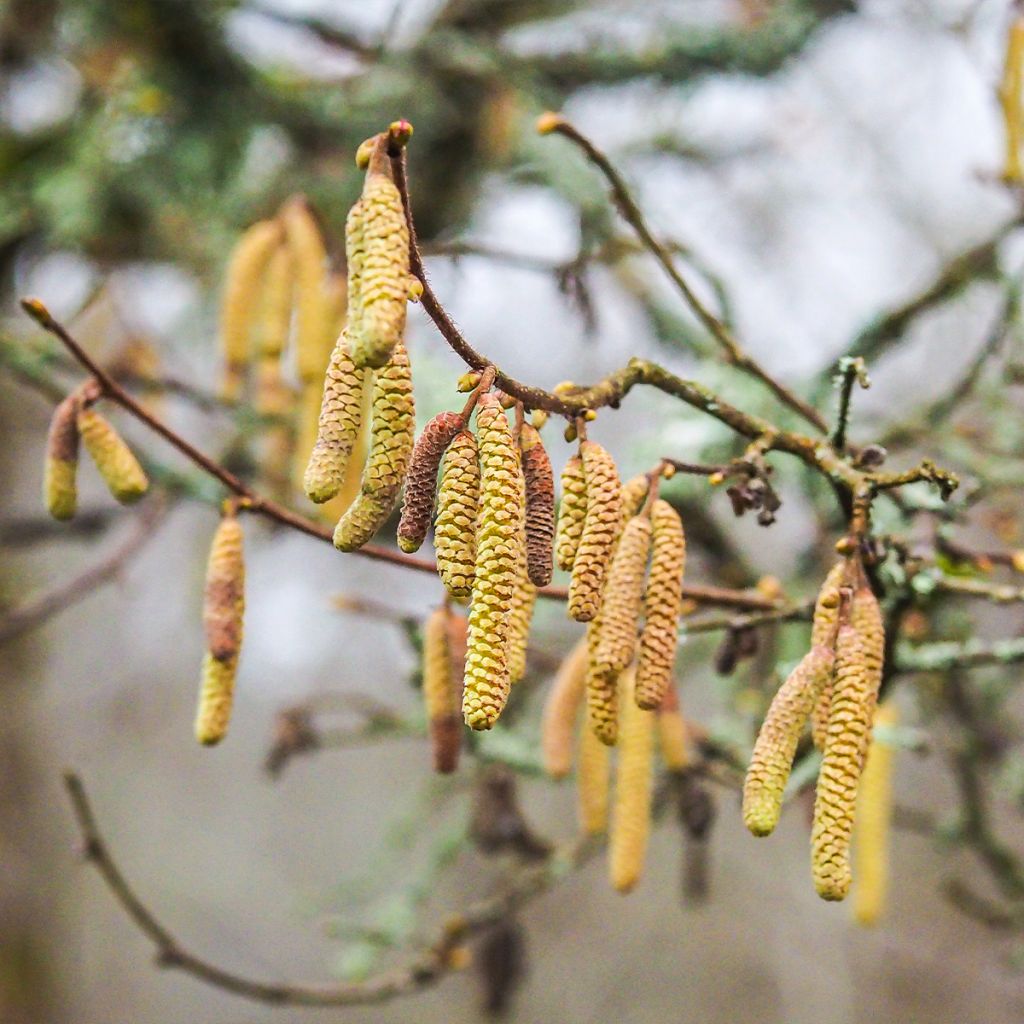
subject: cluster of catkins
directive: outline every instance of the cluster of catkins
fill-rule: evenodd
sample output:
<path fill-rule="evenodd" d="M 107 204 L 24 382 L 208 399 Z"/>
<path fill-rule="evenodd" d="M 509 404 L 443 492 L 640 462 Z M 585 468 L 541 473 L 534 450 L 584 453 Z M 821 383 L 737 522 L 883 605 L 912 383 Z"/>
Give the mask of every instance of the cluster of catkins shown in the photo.
<path fill-rule="evenodd" d="M 884 628 L 881 610 L 858 557 L 842 558 L 827 575 L 815 605 L 810 649 L 776 693 L 757 738 L 744 784 L 743 817 L 748 829 L 756 836 L 770 835 L 777 824 L 796 749 L 809 718 L 814 744 L 823 752 L 812 825 L 812 872 L 816 891 L 825 900 L 843 900 L 852 882 L 849 854 L 859 787 L 870 741 L 884 662 Z"/>

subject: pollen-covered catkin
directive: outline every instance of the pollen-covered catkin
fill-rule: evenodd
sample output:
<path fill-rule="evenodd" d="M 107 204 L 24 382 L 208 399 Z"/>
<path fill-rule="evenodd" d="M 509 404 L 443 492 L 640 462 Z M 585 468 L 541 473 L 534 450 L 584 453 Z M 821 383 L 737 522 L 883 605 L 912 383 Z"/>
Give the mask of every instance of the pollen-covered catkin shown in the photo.
<path fill-rule="evenodd" d="M 606 674 L 615 674 L 623 670 L 633 659 L 636 646 L 638 624 L 643 598 L 643 590 L 652 532 L 651 520 L 644 516 L 634 516 L 628 522 L 617 545 L 607 576 L 606 591 L 600 614 L 600 632 L 596 655 L 596 671 Z"/>
<path fill-rule="evenodd" d="M 79 442 L 77 418 L 81 402 L 77 393 L 73 393 L 63 400 L 55 409 L 50 422 L 44 469 L 44 500 L 49 514 L 59 520 L 69 520 L 74 516 L 77 504 L 77 487 L 76 482 Z"/>
<path fill-rule="evenodd" d="M 555 542 L 556 560 L 561 569 L 568 571 L 572 569 L 583 527 L 586 511 L 586 486 L 582 461 L 578 455 L 573 455 L 567 462 L 560 477 L 561 497 L 559 507 Z"/>
<path fill-rule="evenodd" d="M 261 358 L 278 360 L 285 348 L 290 330 L 294 281 L 294 272 L 292 255 L 288 245 L 278 245 L 269 259 L 265 274 L 259 340 L 259 351 Z"/>
<path fill-rule="evenodd" d="M 417 551 L 423 543 L 432 520 L 441 459 L 455 435 L 463 429 L 465 424 L 460 414 L 453 412 L 442 412 L 427 423 L 415 445 L 407 474 L 402 512 L 397 533 L 399 547 L 408 554 Z"/>
<path fill-rule="evenodd" d="M 275 220 L 259 221 L 245 231 L 233 250 L 228 266 L 221 309 L 221 342 L 224 361 L 224 374 L 221 385 L 221 396 L 230 401 L 237 400 L 241 391 L 245 369 L 252 354 L 251 338 L 255 319 L 260 307 L 258 299 L 265 270 L 282 237 L 280 224 Z"/>
<path fill-rule="evenodd" d="M 553 573 L 553 545 L 555 524 L 553 472 L 549 458 L 536 428 L 529 424 L 524 424 L 520 433 L 520 445 L 526 491 L 526 531 L 528 572 L 530 581 L 538 587 L 549 584 Z"/>
<path fill-rule="evenodd" d="M 335 323 L 327 288 L 327 254 L 317 221 L 304 197 L 295 197 L 285 204 L 282 213 L 287 242 L 294 268 L 296 319 L 295 343 L 297 372 L 303 382 L 312 383 L 318 381 L 329 358 L 335 333 Z"/>
<path fill-rule="evenodd" d="M 686 723 L 681 712 L 676 687 L 670 684 L 658 709 L 656 724 L 662 760 L 670 772 L 683 772 L 689 765 L 688 739 Z"/>
<path fill-rule="evenodd" d="M 847 574 L 847 559 L 840 559 L 832 567 L 824 580 L 817 596 L 812 623 L 811 646 L 823 645 L 834 648 L 839 619 L 840 599 L 840 590 Z M 826 680 L 812 711 L 812 737 L 816 748 L 823 751 L 832 696 L 833 680 L 831 673 Z"/>
<path fill-rule="evenodd" d="M 599 835 L 606 831 L 608 818 L 609 784 L 611 752 L 584 722 L 580 728 L 576 770 L 578 818 L 582 831 L 589 835 Z"/>
<path fill-rule="evenodd" d="M 457 769 L 461 742 L 461 726 L 450 639 L 449 610 L 443 606 L 432 612 L 425 622 L 423 632 L 423 695 L 432 748 L 434 768 L 438 773 L 451 773 Z"/>
<path fill-rule="evenodd" d="M 757 737 L 746 776 L 743 792 L 743 819 L 749 831 L 756 836 L 767 836 L 773 831 L 779 820 L 784 792 L 791 772 L 793 759 L 800 736 L 821 689 L 833 669 L 834 653 L 830 647 L 816 645 L 808 652 L 793 670 L 774 696 Z"/>
<path fill-rule="evenodd" d="M 644 625 L 639 644 L 636 684 L 636 699 L 639 707 L 653 709 L 658 707 L 671 680 L 678 642 L 686 548 L 683 526 L 679 515 L 668 502 L 658 498 L 652 509 L 652 555 L 644 607 Z"/>
<path fill-rule="evenodd" d="M 364 207 L 361 197 L 351 206 L 346 219 L 345 239 L 346 251 L 347 279 L 346 322 L 351 337 L 356 337 L 361 329 L 362 294 L 361 283 L 362 273 L 365 256 L 365 244 L 363 232 L 363 215 Z"/>
<path fill-rule="evenodd" d="M 620 676 L 622 717 L 618 747 L 615 794 L 609 850 L 610 877 L 613 887 L 619 892 L 628 892 L 636 885 L 642 873 L 650 829 L 653 775 L 654 714 L 637 706 L 634 692 L 635 674 L 629 669 Z"/>
<path fill-rule="evenodd" d="M 114 498 L 121 503 L 128 504 L 139 500 L 148 490 L 148 478 L 131 450 L 114 428 L 103 416 L 91 408 L 79 410 L 77 417 L 77 427 L 85 447 Z"/>
<path fill-rule="evenodd" d="M 225 662 L 217 660 L 209 651 L 204 657 L 197 715 L 195 725 L 195 735 L 199 743 L 209 746 L 220 742 L 226 734 L 232 710 L 237 658 Z"/>
<path fill-rule="evenodd" d="M 476 527 L 480 498 L 480 471 L 476 438 L 468 431 L 463 431 L 455 436 L 444 457 L 437 503 L 438 509 L 434 532 L 434 544 L 439 575 L 451 597 L 463 599 L 470 595 L 474 579 L 476 551 Z"/>
<path fill-rule="evenodd" d="M 890 743 L 874 734 L 867 754 L 857 798 L 853 848 L 855 879 L 853 894 L 853 915 L 858 924 L 869 926 L 876 924 L 884 912 L 888 887 L 889 863 L 889 839 L 892 811 L 892 766 L 894 751 Z M 895 726 L 898 721 L 898 710 L 890 699 L 877 708 L 874 726 Z"/>
<path fill-rule="evenodd" d="M 491 729 L 504 707 L 510 688 L 508 659 L 509 613 L 516 583 L 516 571 L 522 540 L 523 491 L 517 453 L 508 423 L 497 397 L 484 394 L 478 401 L 476 417 L 481 471 L 480 506 L 476 532 L 476 555 L 470 614 L 463 698 L 463 714 L 466 724 L 475 729 Z"/>
<path fill-rule="evenodd" d="M 511 684 L 517 682 L 524 676 L 526 668 L 529 633 L 538 589 L 531 581 L 528 573 L 527 556 L 527 536 L 523 528 L 520 539 L 516 573 L 516 581 L 509 612 L 509 629 L 508 652 L 509 676 Z"/>
<path fill-rule="evenodd" d="M 361 221 L 363 256 L 360 270 L 358 331 L 353 338 L 353 356 L 357 366 L 382 367 L 386 362 L 404 333 L 409 286 L 409 233 L 399 192 L 392 179 L 386 149 L 378 144 L 371 157 L 361 199 L 362 212 Z"/>
<path fill-rule="evenodd" d="M 404 345 L 399 342 L 389 363 L 376 373 L 373 389 L 370 448 L 362 476 L 359 494 L 339 522 L 334 533 L 334 545 L 344 551 L 353 551 L 371 539 L 392 511 L 400 490 L 414 445 L 415 413 L 410 362 Z"/>
<path fill-rule="evenodd" d="M 208 558 L 204 595 L 203 618 L 207 649 L 213 658 L 223 663 L 238 658 L 243 634 L 245 568 L 244 563 L 243 532 L 239 519 L 233 515 L 226 515 L 221 519 L 212 542 Z"/>
<path fill-rule="evenodd" d="M 581 443 L 580 448 L 586 485 L 586 509 L 581 536 L 573 563 L 568 602 L 569 615 L 578 621 L 587 622 L 594 618 L 600 607 L 605 576 L 616 538 L 621 528 L 620 522 L 622 501 L 621 486 L 615 464 L 610 454 L 599 444 L 589 440 Z"/>
<path fill-rule="evenodd" d="M 563 660 L 559 667 L 547 696 L 541 721 L 541 736 L 542 758 L 545 771 L 551 778 L 563 778 L 571 772 L 573 743 L 576 721 L 583 698 L 589 654 L 585 636 L 577 642 Z"/>

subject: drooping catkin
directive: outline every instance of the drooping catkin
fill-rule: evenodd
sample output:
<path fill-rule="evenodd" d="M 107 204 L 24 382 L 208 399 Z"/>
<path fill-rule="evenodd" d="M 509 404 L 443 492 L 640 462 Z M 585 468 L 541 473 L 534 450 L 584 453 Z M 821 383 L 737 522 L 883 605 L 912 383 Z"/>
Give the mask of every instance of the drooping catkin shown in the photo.
<path fill-rule="evenodd" d="M 231 714 L 237 664 L 237 658 L 224 662 L 217 660 L 209 651 L 204 657 L 198 707 L 195 725 L 195 735 L 199 743 L 209 746 L 219 743 L 226 734 Z"/>
<path fill-rule="evenodd" d="M 359 494 L 337 525 L 334 535 L 334 545 L 345 552 L 355 550 L 371 539 L 392 511 L 400 490 L 414 445 L 415 413 L 410 362 L 404 345 L 400 342 L 395 347 L 391 361 L 376 374 L 373 389 L 370 448 L 362 476 Z"/>
<path fill-rule="evenodd" d="M 353 356 L 357 366 L 380 367 L 386 363 L 404 333 L 409 286 L 409 233 L 399 192 L 392 179 L 390 166 L 385 147 L 377 144 L 370 159 L 361 199 L 361 240 L 363 255 L 359 270 L 358 329 L 353 336 Z"/>
<path fill-rule="evenodd" d="M 50 422 L 44 468 L 44 501 L 49 514 L 59 520 L 69 520 L 74 516 L 77 505 L 77 486 L 76 482 L 79 442 L 77 418 L 81 403 L 78 393 L 72 393 L 56 406 Z"/>
<path fill-rule="evenodd" d="M 621 672 L 633 659 L 636 646 L 639 617 L 643 600 L 644 579 L 651 545 L 652 527 L 650 519 L 645 516 L 634 516 L 628 522 L 617 545 L 607 576 L 606 591 L 600 614 L 600 627 L 595 670 L 606 675 Z"/>
<path fill-rule="evenodd" d="M 857 798 L 853 846 L 855 881 L 853 893 L 853 917 L 862 926 L 874 926 L 884 913 L 888 888 L 889 864 L 889 839 L 892 811 L 892 764 L 895 751 L 889 742 L 873 734 L 866 758 Z M 896 726 L 899 716 L 895 704 L 890 700 L 877 707 L 873 728 Z"/>
<path fill-rule="evenodd" d="M 553 546 L 555 526 L 554 493 L 553 473 L 550 461 L 538 431 L 531 424 L 524 424 L 519 437 L 526 491 L 526 531 L 528 572 L 530 581 L 539 588 L 550 583 L 553 572 Z"/>
<path fill-rule="evenodd" d="M 586 511 L 581 534 L 573 563 L 568 602 L 569 615 L 578 621 L 587 622 L 594 618 L 600 607 L 605 576 L 615 540 L 620 528 L 622 498 L 621 487 L 614 461 L 609 453 L 597 443 L 588 440 L 581 443 L 580 448 L 586 485 Z"/>
<path fill-rule="evenodd" d="M 831 674 L 835 657 L 831 648 L 820 644 L 811 649 L 796 666 L 774 696 L 757 737 L 746 776 L 743 793 L 743 819 L 749 831 L 756 836 L 767 836 L 773 831 L 779 820 L 785 788 L 789 778 L 796 749 L 805 724 L 825 682 Z"/>
<path fill-rule="evenodd" d="M 252 354 L 251 340 L 255 321 L 260 309 L 259 296 L 265 270 L 282 237 L 281 226 L 275 219 L 258 222 L 245 231 L 234 248 L 228 265 L 221 308 L 221 339 L 224 367 L 220 391 L 223 398 L 230 401 L 237 400 L 240 394 L 246 367 Z"/>
<path fill-rule="evenodd" d="M 208 653 L 218 661 L 227 662 L 239 656 L 243 633 L 245 568 L 244 563 L 243 532 L 239 519 L 233 515 L 225 515 L 220 522 L 212 542 L 208 558 L 204 594 L 203 619 Z"/>
<path fill-rule="evenodd" d="M 611 753 L 608 747 L 600 741 L 584 721 L 579 731 L 576 774 L 578 819 L 583 832 L 589 835 L 599 835 L 607 830 L 609 795 L 609 781 Z"/>
<path fill-rule="evenodd" d="M 491 729 L 507 701 L 510 686 L 508 657 L 509 613 L 515 588 L 517 563 L 521 546 L 521 521 L 524 498 L 517 455 L 508 422 L 497 398 L 492 395 L 482 395 L 478 401 L 476 417 L 481 471 L 480 505 L 476 531 L 476 555 L 470 614 L 463 698 L 463 713 L 466 724 L 475 729 Z"/>
<path fill-rule="evenodd" d="M 687 727 L 681 711 L 676 686 L 670 683 L 661 704 L 657 710 L 656 724 L 662 760 L 670 772 L 683 772 L 690 764 Z"/>
<path fill-rule="evenodd" d="M 668 502 L 658 498 L 651 511 L 652 529 L 651 563 L 644 604 L 644 626 L 640 637 L 636 681 L 636 698 L 639 708 L 654 709 L 660 705 L 672 676 L 678 642 L 686 548 L 683 526 L 679 515 Z"/>
<path fill-rule="evenodd" d="M 100 414 L 93 409 L 87 408 L 79 411 L 77 415 L 77 428 L 86 449 L 104 480 L 112 496 L 121 503 L 130 504 L 140 499 L 148 490 L 148 478 L 131 450 L 112 425 Z"/>
<path fill-rule="evenodd" d="M 586 486 L 582 461 L 578 455 L 573 455 L 567 462 L 561 475 L 561 499 L 559 505 L 555 543 L 556 559 L 560 568 L 566 571 L 571 571 L 581 536 L 586 512 Z"/>
<path fill-rule="evenodd" d="M 473 434 L 462 430 L 452 441 L 444 457 L 437 503 L 438 509 L 434 532 L 434 543 L 439 576 L 452 598 L 463 599 L 470 595 L 474 579 L 476 552 L 476 528 L 480 499 L 480 472 L 477 443 Z"/>
<path fill-rule="evenodd" d="M 259 334 L 259 354 L 262 359 L 279 360 L 286 346 L 291 327 L 294 274 L 292 254 L 289 246 L 279 244 L 273 251 L 267 264 L 263 286 L 263 296 Z"/>
<path fill-rule="evenodd" d="M 524 676 L 526 669 L 529 634 L 537 593 L 537 588 L 530 579 L 528 572 L 527 545 L 527 537 L 524 526 L 521 531 L 516 571 L 516 580 L 509 611 L 509 631 L 508 650 L 509 676 L 511 684 L 517 682 Z"/>
<path fill-rule="evenodd" d="M 839 559 L 829 571 L 818 593 L 814 610 L 812 623 L 811 646 L 826 646 L 834 649 L 839 620 L 840 602 L 840 589 L 847 574 L 847 559 Z M 829 673 L 812 710 L 812 736 L 815 747 L 821 751 L 824 746 L 832 694 L 834 673 Z"/>
<path fill-rule="evenodd" d="M 465 426 L 460 413 L 442 412 L 427 423 L 414 447 L 406 480 L 402 512 L 397 533 L 399 547 L 408 554 L 417 551 L 423 543 L 432 520 L 441 459 L 453 439 Z"/>
<path fill-rule="evenodd" d="M 622 708 L 616 774 L 615 796 L 609 850 L 610 877 L 613 887 L 620 892 L 628 892 L 636 885 L 642 873 L 650 829 L 653 775 L 654 714 L 638 707 L 634 693 L 635 673 L 628 669 L 620 678 L 620 703 Z"/>
<path fill-rule="evenodd" d="M 572 769 L 572 755 L 576 721 L 584 693 L 589 655 L 586 638 L 582 637 L 573 647 L 560 664 L 546 699 L 541 724 L 541 744 L 544 769 L 551 778 L 564 778 Z"/>
<path fill-rule="evenodd" d="M 451 773 L 457 769 L 461 742 L 461 725 L 450 638 L 449 610 L 443 606 L 434 610 L 426 620 L 423 631 L 423 693 L 433 755 L 434 770 L 440 773 Z"/>

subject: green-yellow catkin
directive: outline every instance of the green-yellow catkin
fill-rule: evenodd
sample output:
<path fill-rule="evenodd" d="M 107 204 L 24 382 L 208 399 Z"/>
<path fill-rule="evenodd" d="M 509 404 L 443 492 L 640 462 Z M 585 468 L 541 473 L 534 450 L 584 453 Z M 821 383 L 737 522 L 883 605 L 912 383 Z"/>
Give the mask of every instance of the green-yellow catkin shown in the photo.
<path fill-rule="evenodd" d="M 79 410 L 77 417 L 77 427 L 85 447 L 114 498 L 121 503 L 132 503 L 140 499 L 148 490 L 148 478 L 133 453 L 111 424 L 101 415 L 92 408 Z"/>
<path fill-rule="evenodd" d="M 640 637 L 636 684 L 636 697 L 639 707 L 651 710 L 659 706 L 671 681 L 678 642 L 686 548 L 683 526 L 679 515 L 668 502 L 658 498 L 652 509 L 652 549 L 650 570 L 644 604 L 644 626 Z"/>
<path fill-rule="evenodd" d="M 637 707 L 634 691 L 635 673 L 630 669 L 620 676 L 620 704 L 622 708 L 616 774 L 615 797 L 609 848 L 610 877 L 613 887 L 620 892 L 628 892 L 636 885 L 642 873 L 650 829 L 653 780 L 654 713 Z"/>
<path fill-rule="evenodd" d="M 581 534 L 573 563 L 568 602 L 568 614 L 577 621 L 588 622 L 595 617 L 600 607 L 605 576 L 618 532 L 622 529 L 620 522 L 622 501 L 621 486 L 614 461 L 609 453 L 597 443 L 588 440 L 581 443 L 580 450 L 586 484 L 586 511 Z"/>
<path fill-rule="evenodd" d="M 894 750 L 890 743 L 874 735 L 867 754 L 857 798 L 853 850 L 856 880 L 853 892 L 853 918 L 862 926 L 875 926 L 884 912 L 888 890 L 889 868 L 889 848 L 892 812 L 892 766 Z M 898 722 L 898 710 L 892 701 L 888 700 L 877 708 L 873 726 L 894 727 Z"/>
<path fill-rule="evenodd" d="M 379 367 L 385 365 L 404 332 L 409 289 L 409 234 L 400 194 L 392 179 L 386 149 L 378 144 L 371 156 L 361 200 L 361 225 L 363 258 L 360 270 L 358 331 L 353 336 L 353 356 L 358 366 Z"/>
<path fill-rule="evenodd" d="M 681 711 L 676 687 L 670 684 L 656 714 L 656 725 L 661 756 L 666 768 L 672 772 L 681 772 L 688 768 L 690 761 L 688 746 L 688 731 Z"/>
<path fill-rule="evenodd" d="M 541 744 L 544 769 L 550 777 L 558 779 L 568 775 L 572 767 L 573 740 L 576 722 L 584 694 L 589 653 L 585 637 L 579 640 L 561 662 L 545 701 L 541 725 Z"/>
<path fill-rule="evenodd" d="M 411 369 L 405 346 L 400 342 L 395 348 L 391 361 L 376 374 L 373 389 L 370 448 L 362 476 L 359 494 L 339 522 L 334 533 L 334 545 L 345 552 L 355 550 L 370 540 L 385 521 L 396 503 L 414 446 L 415 414 Z"/>
<path fill-rule="evenodd" d="M 294 264 L 290 246 L 281 244 L 275 248 L 267 264 L 263 286 L 263 294 L 259 336 L 259 354 L 262 359 L 279 360 L 286 346 L 291 326 L 294 283 Z"/>
<path fill-rule="evenodd" d="M 529 578 L 526 547 L 527 541 L 524 529 L 520 541 L 520 547 L 516 571 L 516 581 L 509 612 L 509 629 L 508 652 L 509 675 L 511 684 L 517 682 L 524 676 L 526 670 L 529 633 L 537 595 L 537 587 Z"/>
<path fill-rule="evenodd" d="M 846 577 L 848 561 L 841 559 L 835 563 L 826 576 L 818 593 L 813 615 L 811 641 L 811 646 L 826 646 L 834 648 L 839 619 L 840 591 Z M 833 687 L 833 679 L 830 673 L 812 710 L 812 736 L 815 747 L 823 751 Z"/>
<path fill-rule="evenodd" d="M 318 422 L 317 436 L 304 473 L 303 486 L 308 497 L 316 503 L 323 503 L 335 495 L 341 487 L 362 424 L 364 391 L 366 371 L 355 368 L 351 358 L 347 331 L 342 331 L 337 340 L 326 372 Z"/>
<path fill-rule="evenodd" d="M 286 203 L 282 211 L 282 218 L 293 265 L 296 314 L 295 344 L 296 352 L 296 369 L 300 380 L 306 383 L 319 382 L 328 361 L 335 335 L 334 313 L 327 287 L 327 257 L 323 239 L 317 221 L 304 197 L 295 197 Z"/>
<path fill-rule="evenodd" d="M 611 752 L 584 722 L 579 730 L 576 776 L 577 788 L 577 811 L 581 830 L 587 835 L 600 835 L 607 830 L 609 795 L 609 781 Z"/>
<path fill-rule="evenodd" d="M 476 557 L 470 614 L 463 698 L 463 714 L 466 724 L 475 729 L 491 729 L 504 707 L 510 688 L 508 656 L 509 616 L 523 541 L 522 524 L 524 494 L 517 453 L 508 423 L 497 397 L 484 394 L 478 401 L 476 419 L 481 470 L 480 505 L 476 534 Z"/>
<path fill-rule="evenodd" d="M 756 836 L 767 836 L 775 829 L 780 816 L 784 792 L 791 772 L 793 760 L 801 734 L 823 686 L 831 674 L 835 657 L 831 648 L 819 644 L 811 649 L 796 666 L 774 696 L 757 737 L 746 776 L 743 792 L 743 819 L 749 831 Z"/>
<path fill-rule="evenodd" d="M 457 769 L 461 740 L 461 725 L 450 638 L 449 610 L 442 606 L 432 612 L 425 622 L 423 632 L 423 692 L 426 714 L 431 740 L 434 768 L 439 773 L 451 773 Z"/>
<path fill-rule="evenodd" d="M 347 278 L 347 302 L 346 322 L 351 337 L 356 337 L 361 329 L 362 305 L 362 292 L 361 283 L 363 267 L 365 259 L 365 244 L 363 230 L 363 217 L 364 205 L 361 198 L 350 208 L 347 216 L 345 233 Z"/>
<path fill-rule="evenodd" d="M 246 367 L 252 354 L 251 339 L 255 322 L 260 310 L 259 298 L 265 270 L 281 239 L 281 226 L 275 219 L 258 222 L 245 231 L 233 250 L 228 266 L 221 308 L 221 339 L 224 367 L 220 391 L 223 398 L 230 401 L 236 401 L 240 395 Z"/>
<path fill-rule="evenodd" d="M 555 542 L 556 559 L 560 568 L 566 571 L 571 571 L 582 532 L 586 511 L 586 486 L 582 462 L 578 455 L 573 455 L 567 462 L 561 475 L 561 499 L 559 505 Z"/>
<path fill-rule="evenodd" d="M 237 658 L 224 662 L 218 660 L 208 651 L 204 657 L 197 715 L 195 723 L 195 735 L 199 743 L 209 746 L 219 743 L 226 734 L 232 709 L 235 679 L 237 668 Z"/>
<path fill-rule="evenodd" d="M 606 674 L 618 674 L 633 660 L 637 640 L 638 622 L 642 604 L 645 574 L 651 545 L 652 527 L 650 519 L 645 516 L 634 516 L 628 522 L 617 545 L 607 576 L 606 591 L 600 614 L 600 631 L 596 654 L 596 671 Z"/>
<path fill-rule="evenodd" d="M 434 531 L 435 552 L 439 575 L 449 594 L 456 599 L 466 599 L 471 593 L 475 570 L 476 548 L 476 528 L 480 499 L 480 471 L 476 438 L 468 430 L 455 435 L 444 456 L 437 501 L 437 515 Z"/>
<path fill-rule="evenodd" d="M 77 486 L 76 482 L 79 442 L 77 418 L 81 402 L 77 393 L 73 393 L 63 400 L 55 409 L 50 422 L 44 468 L 44 501 L 49 514 L 59 520 L 69 520 L 74 516 L 77 505 Z"/>
<path fill-rule="evenodd" d="M 212 542 L 208 558 L 204 594 L 203 618 L 207 649 L 216 660 L 226 662 L 238 658 L 243 634 L 245 568 L 244 563 L 244 538 L 240 521 L 233 515 L 226 515 L 221 520 Z"/>

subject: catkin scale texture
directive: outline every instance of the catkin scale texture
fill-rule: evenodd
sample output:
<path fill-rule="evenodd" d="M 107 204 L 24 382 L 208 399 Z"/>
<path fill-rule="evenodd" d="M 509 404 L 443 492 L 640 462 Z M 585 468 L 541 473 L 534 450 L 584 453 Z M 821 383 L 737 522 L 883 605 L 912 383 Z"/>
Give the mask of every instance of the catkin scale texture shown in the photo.
<path fill-rule="evenodd" d="M 480 499 L 480 471 L 477 442 L 473 434 L 468 431 L 463 431 L 455 436 L 444 457 L 437 504 L 438 509 L 434 532 L 435 552 L 439 575 L 447 590 L 454 598 L 463 599 L 470 595 L 475 573 L 476 545 L 476 528 Z"/>
<path fill-rule="evenodd" d="M 577 810 L 580 826 L 583 832 L 589 835 L 599 835 L 607 830 L 609 795 L 609 780 L 611 756 L 610 750 L 585 724 L 579 731 L 576 778 L 577 784 Z"/>
<path fill-rule="evenodd" d="M 433 514 L 440 462 L 451 441 L 465 427 L 462 417 L 456 412 L 442 412 L 427 423 L 414 447 L 406 480 L 402 512 L 397 534 L 399 547 L 408 554 L 417 551 L 425 539 Z"/>
<path fill-rule="evenodd" d="M 576 719 L 583 699 L 589 655 L 585 636 L 577 642 L 563 660 L 559 667 L 546 699 L 541 724 L 541 741 L 543 765 L 546 772 L 551 778 L 562 778 L 568 775 L 572 767 L 572 753 Z"/>
<path fill-rule="evenodd" d="M 606 591 L 601 609 L 599 641 L 597 646 L 595 670 L 603 674 L 615 674 L 627 667 L 633 659 L 636 646 L 638 622 L 642 604 L 645 573 L 651 544 L 652 528 L 651 521 L 643 516 L 634 516 L 628 522 L 617 545 L 607 576 Z"/>
<path fill-rule="evenodd" d="M 588 622 L 595 617 L 600 607 L 605 574 L 621 524 L 620 520 L 622 501 L 621 486 L 613 459 L 605 449 L 594 441 L 581 442 L 580 449 L 586 485 L 586 510 L 579 542 L 573 562 L 568 602 L 569 615 L 578 621 Z"/>
<path fill-rule="evenodd" d="M 555 544 L 556 559 L 560 568 L 571 572 L 582 532 L 586 511 L 586 485 L 582 460 L 575 454 L 567 462 L 561 475 L 561 498 L 559 506 Z"/>
<path fill-rule="evenodd" d="M 387 518 L 394 506 L 404 478 L 414 443 L 415 413 L 410 363 L 404 345 L 400 342 L 395 348 L 391 362 L 376 374 L 373 387 L 370 448 L 362 476 L 359 494 L 339 522 L 334 533 L 334 545 L 345 552 L 355 550 L 370 540 Z"/>
<path fill-rule="evenodd" d="M 236 516 L 224 516 L 221 521 L 213 538 L 208 558 L 204 594 L 203 619 L 208 653 L 216 660 L 226 662 L 237 659 L 240 651 L 243 633 L 245 568 L 244 563 L 243 530 Z"/>
<path fill-rule="evenodd" d="M 208 651 L 204 657 L 195 731 L 196 739 L 203 745 L 214 745 L 221 741 L 226 734 L 232 709 L 237 660 L 219 661 Z"/>
<path fill-rule="evenodd" d="M 463 698 L 463 714 L 466 724 L 475 729 L 491 729 L 507 701 L 510 686 L 508 657 L 509 613 L 515 589 L 517 564 L 521 545 L 521 521 L 523 505 L 523 492 L 517 454 L 507 420 L 496 397 L 484 394 L 478 402 L 476 417 L 481 473 L 479 518 L 477 522 L 475 567 L 470 612 Z"/>
<path fill-rule="evenodd" d="M 555 526 L 554 487 L 553 473 L 550 461 L 537 430 L 531 424 L 523 424 L 520 436 L 520 444 L 526 493 L 526 535 L 528 572 L 530 581 L 536 586 L 541 587 L 550 583 L 553 572 L 553 547 Z"/>
<path fill-rule="evenodd" d="M 363 204 L 360 198 L 350 209 L 346 219 L 345 237 L 347 273 L 346 322 L 351 337 L 355 338 L 361 330 L 362 296 L 361 282 L 363 266 L 365 258 L 365 245 L 363 231 Z"/>
<path fill-rule="evenodd" d="M 812 622 L 811 647 L 821 645 L 834 648 L 839 619 L 840 601 L 840 589 L 843 585 L 847 572 L 847 560 L 841 559 L 833 565 L 822 584 L 816 599 Z M 817 749 L 824 750 L 833 681 L 831 674 L 822 688 L 812 712 L 812 738 Z"/>
<path fill-rule="evenodd" d="M 520 529 L 520 537 L 517 554 L 516 579 L 509 611 L 508 661 L 510 683 L 519 682 L 526 670 L 529 633 L 538 588 L 532 583 L 528 573 L 527 538 L 524 524 Z"/>
<path fill-rule="evenodd" d="M 148 480 L 141 466 L 127 445 L 114 428 L 106 419 L 93 409 L 81 409 L 77 416 L 77 428 L 86 449 L 112 495 L 118 502 L 129 504 L 139 500 L 148 490 Z"/>
<path fill-rule="evenodd" d="M 652 710 L 659 706 L 671 681 L 678 641 L 686 551 L 685 537 L 680 516 L 668 502 L 658 498 L 651 511 L 652 529 L 651 562 L 644 604 L 644 625 L 639 644 L 636 684 L 636 699 L 639 707 Z"/>
<path fill-rule="evenodd" d="M 54 409 L 49 428 L 44 469 L 44 501 L 50 515 L 59 520 L 69 520 L 74 516 L 77 505 L 77 486 L 76 482 L 79 442 L 77 418 L 81 402 L 77 394 L 71 394 Z"/>
<path fill-rule="evenodd" d="M 327 289 L 327 258 L 323 239 L 313 213 L 304 199 L 296 198 L 285 204 L 282 214 L 287 242 L 293 264 L 296 313 L 296 368 L 301 381 L 309 383 L 318 381 L 329 358 L 335 327 L 332 306 Z"/>
<path fill-rule="evenodd" d="M 424 624 L 423 637 L 423 694 L 432 748 L 435 771 L 446 774 L 457 770 L 461 740 L 461 723 L 455 685 L 450 637 L 449 611 L 442 607 L 433 611 Z"/>

